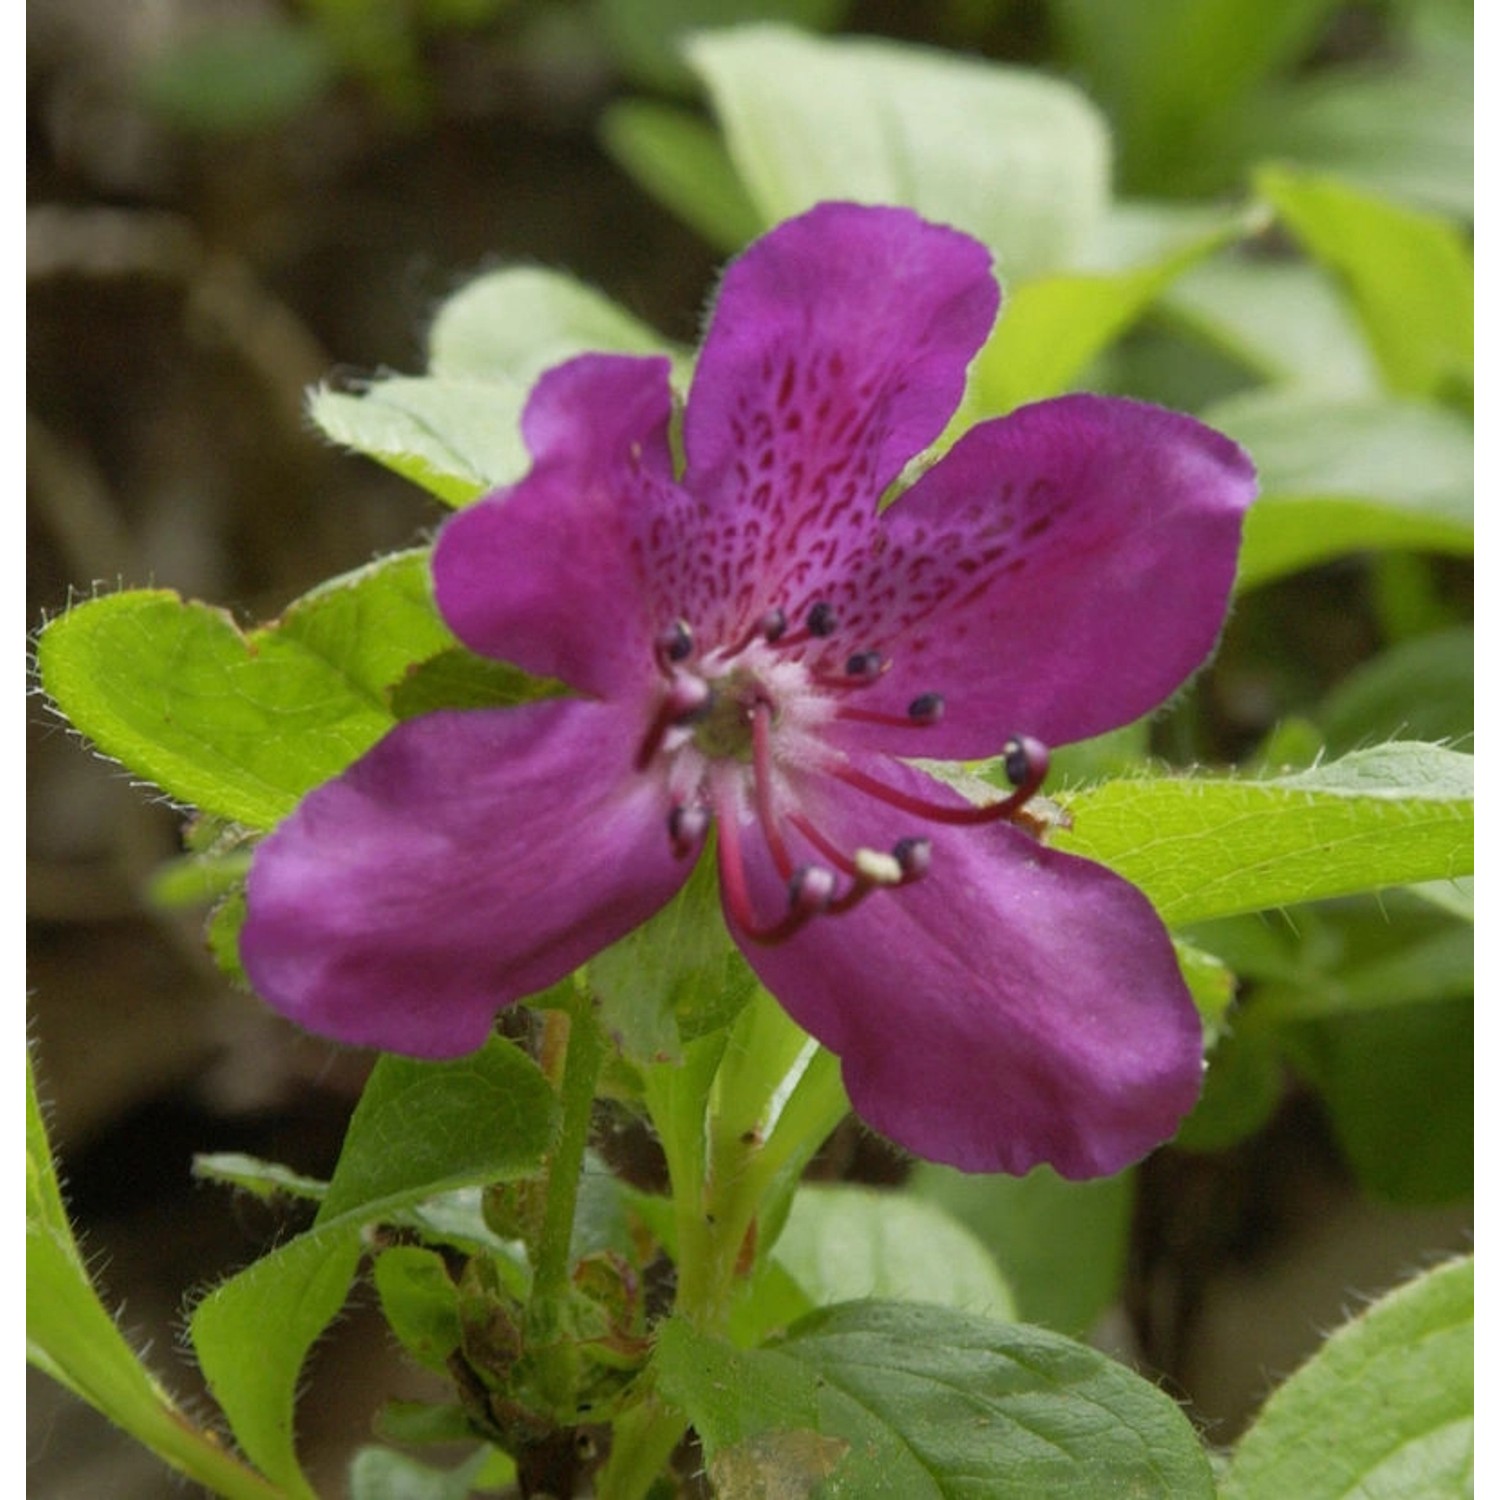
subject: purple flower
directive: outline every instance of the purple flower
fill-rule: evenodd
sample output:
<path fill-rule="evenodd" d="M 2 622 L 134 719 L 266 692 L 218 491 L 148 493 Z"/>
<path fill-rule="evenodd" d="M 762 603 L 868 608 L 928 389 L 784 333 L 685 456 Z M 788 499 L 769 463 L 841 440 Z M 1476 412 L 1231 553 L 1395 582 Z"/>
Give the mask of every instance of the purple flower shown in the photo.
<path fill-rule="evenodd" d="M 840 1057 L 851 1102 L 868 1123 L 916 1154 L 973 1170 L 1024 1172 L 1040 1161 L 1075 1179 L 1117 1171 L 1172 1134 L 1200 1089 L 1201 1029 L 1165 930 L 1144 896 L 1106 869 L 1042 846 L 1021 812 L 1056 745 L 1125 724 L 1164 701 L 1209 654 L 1224 618 L 1253 471 L 1234 444 L 1187 417 L 1130 401 L 1075 394 L 977 425 L 883 512 L 880 497 L 946 426 L 999 304 L 988 253 L 977 241 L 899 210 L 825 203 L 753 244 L 726 272 L 683 418 L 679 473 L 666 359 L 599 355 L 577 358 L 541 378 L 522 419 L 532 471 L 446 523 L 432 559 L 438 607 L 470 649 L 564 681 L 578 696 L 503 709 L 438 711 L 401 724 L 347 772 L 312 793 L 259 850 L 249 879 L 243 962 L 265 999 L 314 1032 L 421 1057 L 453 1057 L 483 1043 L 497 1008 L 549 986 L 660 909 L 681 886 L 713 829 L 727 925 L 759 976 L 798 1022 Z M 979 808 L 905 759 L 1005 756 L 1013 795 Z"/>

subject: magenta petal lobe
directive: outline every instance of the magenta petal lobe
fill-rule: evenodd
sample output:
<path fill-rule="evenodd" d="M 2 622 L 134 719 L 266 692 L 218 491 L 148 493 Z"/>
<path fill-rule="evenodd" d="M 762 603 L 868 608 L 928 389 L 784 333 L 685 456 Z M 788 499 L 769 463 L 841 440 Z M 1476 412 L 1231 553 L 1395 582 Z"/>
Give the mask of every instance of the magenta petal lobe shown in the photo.
<path fill-rule="evenodd" d="M 905 210 L 829 202 L 783 224 L 748 248 L 725 274 L 687 405 L 683 435 L 689 467 L 683 483 L 703 504 L 699 538 L 704 559 L 697 609 L 704 622 L 731 632 L 774 603 L 799 620 L 848 565 L 872 522 L 879 496 L 907 462 L 936 440 L 961 399 L 967 366 L 993 324 L 999 296 L 986 248 L 966 235 L 922 220 Z"/>
<path fill-rule="evenodd" d="M 672 481 L 667 431 L 671 400 L 665 359 L 588 354 L 552 370 L 541 378 L 523 415 L 523 434 L 537 461 L 522 481 L 463 510 L 443 527 L 433 555 L 434 590 L 440 611 L 459 639 L 476 652 L 512 662 L 535 674 L 555 677 L 584 692 L 606 695 L 640 679 L 650 669 L 653 610 L 650 582 L 643 564 L 640 537 L 685 503 Z"/>
<path fill-rule="evenodd" d="M 1202 1074 L 1200 1021 L 1179 972 L 1170 938 L 1144 895 L 1103 867 L 1041 847 L 1020 830 L 1005 824 L 975 828 L 931 828 L 926 872 L 911 884 L 873 892 L 851 911 L 814 918 L 782 944 L 741 943 L 754 969 L 797 1021 L 841 1057 L 851 1103 L 864 1121 L 916 1155 L 969 1170 L 1022 1174 L 1043 1162 L 1072 1179 L 1114 1174 L 1169 1138 L 1198 1096 Z M 808 792 L 815 822 L 842 843 L 893 847 L 907 829 L 903 815 L 842 788 L 823 786 Z M 922 774 L 889 761 L 871 768 L 883 780 L 930 799 L 955 796 Z M 777 900 L 777 874 L 763 857 L 751 875 L 759 902 Z"/>
<path fill-rule="evenodd" d="M 598 704 L 551 700 L 515 709 L 436 712 L 399 725 L 344 774 L 311 793 L 258 850 L 249 877 L 241 953 L 250 981 L 272 1006 L 310 1030 L 350 1043 L 425 1057 L 457 1056 L 482 1044 L 498 1008 L 552 984 L 657 911 L 684 881 L 692 863 L 673 854 L 667 831 L 670 803 L 661 780 L 632 769 L 640 729 L 632 715 Z"/>
<path fill-rule="evenodd" d="M 1125 399 L 1075 395 L 1039 403 L 973 429 L 882 516 L 882 546 L 846 584 L 852 629 L 887 654 L 892 665 L 867 706 L 898 708 L 918 693 L 937 692 L 946 705 L 940 726 L 860 738 L 897 754 L 975 759 L 993 753 L 1008 734 L 1025 733 L 1058 746 L 1125 724 L 1163 703 L 1208 657 L 1222 628 L 1233 583 L 1243 516 L 1256 491 L 1253 467 L 1238 446 L 1190 417 Z"/>

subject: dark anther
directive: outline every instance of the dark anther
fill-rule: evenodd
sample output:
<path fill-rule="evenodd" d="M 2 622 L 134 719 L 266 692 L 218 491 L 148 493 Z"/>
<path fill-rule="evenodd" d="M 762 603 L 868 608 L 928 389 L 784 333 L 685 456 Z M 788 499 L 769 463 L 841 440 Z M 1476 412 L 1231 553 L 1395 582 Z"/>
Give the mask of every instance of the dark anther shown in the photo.
<path fill-rule="evenodd" d="M 941 695 L 936 693 L 926 693 L 912 700 L 907 709 L 908 716 L 915 724 L 935 724 L 942 716 L 944 709 L 944 701 Z"/>
<path fill-rule="evenodd" d="M 1003 748 L 1003 764 L 1007 778 L 1013 786 L 1019 787 L 1032 778 L 1035 772 L 1034 755 L 1035 743 L 1018 737 L 1007 741 Z"/>
<path fill-rule="evenodd" d="M 832 604 L 827 601 L 819 601 L 810 608 L 807 617 L 806 626 L 809 633 L 816 637 L 827 637 L 837 629 L 838 621 L 837 615 Z"/>
<path fill-rule="evenodd" d="M 880 652 L 873 650 L 866 650 L 852 654 L 846 662 L 845 669 L 848 676 L 855 678 L 871 678 L 879 674 L 885 666 L 885 660 Z"/>
<path fill-rule="evenodd" d="M 687 804 L 675 806 L 671 811 L 668 820 L 668 830 L 674 849 L 679 853 L 686 853 L 698 847 L 708 828 L 710 820 L 709 811 L 702 805 Z"/>
<path fill-rule="evenodd" d="M 691 629 L 685 620 L 679 619 L 657 637 L 657 648 L 663 658 L 671 663 L 679 663 L 688 659 L 693 650 L 693 639 Z"/>
<path fill-rule="evenodd" d="M 825 867 L 814 865 L 805 865 L 795 870 L 788 883 L 789 904 L 792 910 L 804 910 L 819 911 L 825 908 L 833 895 L 836 882 L 833 873 Z"/>
<path fill-rule="evenodd" d="M 760 624 L 760 633 L 767 642 L 775 642 L 785 635 L 788 628 L 787 616 L 781 608 L 775 607 L 762 616 Z"/>
<path fill-rule="evenodd" d="M 900 866 L 905 879 L 911 880 L 925 874 L 930 865 L 932 848 L 931 839 L 919 836 L 908 836 L 898 840 L 892 849 L 892 855 Z"/>

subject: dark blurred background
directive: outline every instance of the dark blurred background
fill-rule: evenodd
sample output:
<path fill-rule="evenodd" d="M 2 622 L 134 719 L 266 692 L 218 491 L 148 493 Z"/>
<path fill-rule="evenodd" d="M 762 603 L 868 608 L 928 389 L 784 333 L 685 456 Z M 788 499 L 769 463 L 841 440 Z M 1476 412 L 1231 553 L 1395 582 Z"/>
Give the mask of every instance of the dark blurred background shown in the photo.
<path fill-rule="evenodd" d="M 524 262 L 569 270 L 674 338 L 693 341 L 719 255 L 645 196 L 598 145 L 599 112 L 620 95 L 680 86 L 627 26 L 631 5 L 499 0 L 109 0 L 31 0 L 28 10 L 28 614 L 33 627 L 77 597 L 122 586 L 163 586 L 226 606 L 243 622 L 270 617 L 312 583 L 425 536 L 441 517 L 435 501 L 368 462 L 333 451 L 303 417 L 303 390 L 324 377 L 422 368 L 424 327 L 440 299 L 483 267 Z M 201 913 L 155 911 L 145 896 L 152 871 L 181 850 L 179 814 L 95 757 L 33 698 L 29 750 L 29 1026 L 71 1206 L 104 1291 L 170 1388 L 192 1397 L 195 1376 L 179 1342 L 185 1295 L 264 1250 L 296 1223 L 191 1178 L 194 1151 L 243 1150 L 326 1175 L 369 1061 L 300 1035 L 219 977 L 201 939 Z M 1262 1139 L 1225 1157 L 1163 1156 L 1145 1175 L 1128 1309 L 1107 1332 L 1113 1344 L 1163 1370 L 1221 1440 L 1233 1436 L 1272 1375 L 1284 1374 L 1359 1292 L 1386 1286 L 1438 1247 L 1464 1247 L 1463 1213 L 1374 1209 L 1353 1191 L 1314 1106 L 1293 1097 Z M 356 1306 L 316 1356 L 303 1424 L 314 1482 L 331 1497 L 380 1400 L 422 1387 L 388 1347 L 375 1317 Z M 1051 11 L 1039 1 L 859 4 L 726 6 L 734 15 L 811 13 L 842 30 L 923 40 L 1013 62 L 1057 62 Z M 30 1494 L 119 1500 L 181 1492 L 159 1465 L 40 1377 L 31 1387 Z M 1307 615 L 1343 623 L 1307 626 L 1335 675 L 1363 646 L 1347 579 L 1331 573 L 1290 601 L 1339 600 Z M 1303 61 L 1380 51 L 1381 6 L 1331 7 Z M 1264 731 L 1279 709 L 1228 683 L 1241 738 Z M 1260 629 L 1297 611 L 1266 609 Z"/>

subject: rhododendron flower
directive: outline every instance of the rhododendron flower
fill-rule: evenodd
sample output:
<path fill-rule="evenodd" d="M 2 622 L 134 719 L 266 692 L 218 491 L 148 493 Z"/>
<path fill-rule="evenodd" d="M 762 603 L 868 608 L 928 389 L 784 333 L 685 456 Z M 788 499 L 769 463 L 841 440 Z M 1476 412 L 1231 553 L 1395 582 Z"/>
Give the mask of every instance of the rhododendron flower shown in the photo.
<path fill-rule="evenodd" d="M 1201 1085 L 1201 1027 L 1163 926 L 1143 894 L 1103 867 L 1044 846 L 1023 810 L 1054 746 L 1126 724 L 1164 701 L 1209 654 L 1224 618 L 1253 470 L 1232 442 L 1187 417 L 1126 400 L 1066 395 L 975 426 L 883 511 L 881 497 L 946 427 L 999 304 L 988 253 L 977 241 L 905 211 L 825 203 L 748 248 L 726 271 L 683 416 L 678 467 L 666 359 L 592 354 L 543 375 L 522 419 L 531 472 L 448 521 L 432 559 L 437 606 L 471 650 L 562 681 L 578 695 L 506 708 L 437 711 L 401 724 L 344 774 L 310 794 L 254 858 L 241 951 L 251 980 L 269 1002 L 314 1032 L 422 1057 L 452 1057 L 482 1044 L 498 1008 L 551 985 L 660 909 L 683 884 L 702 848 L 715 847 L 727 926 L 763 982 L 803 1027 L 840 1057 L 851 1103 L 866 1122 L 916 1154 L 970 1169 L 1022 1172 L 1043 1161 L 1072 1178 L 1115 1172 L 1172 1134 Z M 1015 789 L 979 807 L 909 761 L 1001 756 Z"/>

